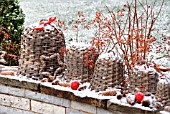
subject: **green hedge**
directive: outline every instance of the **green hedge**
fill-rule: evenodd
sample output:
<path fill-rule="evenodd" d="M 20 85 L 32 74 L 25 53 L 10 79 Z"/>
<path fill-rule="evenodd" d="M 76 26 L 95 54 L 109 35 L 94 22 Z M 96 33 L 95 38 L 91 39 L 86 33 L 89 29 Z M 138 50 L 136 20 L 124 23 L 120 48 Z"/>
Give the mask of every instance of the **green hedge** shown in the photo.
<path fill-rule="evenodd" d="M 7 53 L 5 58 L 8 63 L 8 65 L 18 65 L 18 61 L 20 48 L 21 35 L 23 30 L 23 25 L 25 17 L 25 16 L 22 10 L 19 5 L 18 1 L 16 0 L 0 0 L 0 36 L 1 50 L 6 51 Z"/>

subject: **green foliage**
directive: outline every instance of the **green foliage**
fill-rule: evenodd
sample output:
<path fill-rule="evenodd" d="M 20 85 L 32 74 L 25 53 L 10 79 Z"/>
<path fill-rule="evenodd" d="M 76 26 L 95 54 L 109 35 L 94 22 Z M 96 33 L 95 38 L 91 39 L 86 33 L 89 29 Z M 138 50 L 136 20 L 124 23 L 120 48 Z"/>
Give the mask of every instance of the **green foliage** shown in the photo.
<path fill-rule="evenodd" d="M 25 15 L 23 13 L 22 9 L 21 9 L 17 0 L 0 0 L 0 41 L 2 50 L 7 52 L 7 54 L 5 58 L 7 61 L 9 65 L 17 65 L 18 63 L 18 59 L 20 48 L 21 35 L 23 30 L 23 25 L 25 17 Z"/>

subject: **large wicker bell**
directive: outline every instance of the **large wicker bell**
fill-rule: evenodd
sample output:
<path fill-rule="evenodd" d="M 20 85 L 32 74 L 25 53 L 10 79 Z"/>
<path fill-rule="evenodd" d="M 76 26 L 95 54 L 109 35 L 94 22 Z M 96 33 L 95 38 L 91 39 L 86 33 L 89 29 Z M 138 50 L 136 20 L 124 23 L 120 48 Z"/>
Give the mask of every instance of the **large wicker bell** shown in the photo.
<path fill-rule="evenodd" d="M 65 48 L 65 41 L 63 33 L 55 27 L 55 25 L 49 23 L 52 23 L 48 21 L 41 24 L 44 24 L 44 27 L 39 26 L 35 25 L 28 27 L 24 30 L 22 34 L 21 45 L 21 53 L 19 63 L 19 67 L 18 74 L 23 75 L 28 77 L 33 78 L 33 77 L 39 79 L 44 77 L 40 74 L 43 72 L 45 72 L 53 76 L 56 69 L 60 66 L 57 59 L 58 55 L 61 54 L 59 51 L 61 48 Z"/>

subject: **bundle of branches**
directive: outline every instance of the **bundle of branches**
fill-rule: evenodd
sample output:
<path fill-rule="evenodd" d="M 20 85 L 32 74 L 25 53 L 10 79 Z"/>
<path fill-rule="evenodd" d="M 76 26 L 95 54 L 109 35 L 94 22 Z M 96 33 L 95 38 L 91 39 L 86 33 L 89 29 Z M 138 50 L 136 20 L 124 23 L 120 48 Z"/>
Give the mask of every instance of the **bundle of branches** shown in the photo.
<path fill-rule="evenodd" d="M 133 68 L 136 63 L 141 60 L 142 61 L 148 61 L 147 59 L 147 55 L 150 51 L 150 47 L 155 40 L 155 39 L 152 34 L 152 32 L 154 29 L 154 25 L 161 11 L 164 1 L 164 0 L 161 2 L 160 7 L 156 13 L 155 10 L 156 0 L 154 0 L 153 4 L 150 5 L 148 1 L 146 0 L 146 4 L 141 3 L 140 0 L 132 0 L 132 2 L 130 3 L 124 4 L 123 8 L 118 9 L 116 13 L 112 11 L 106 6 L 110 15 L 109 17 L 105 15 L 98 11 L 94 20 L 93 21 L 94 26 L 98 29 L 96 34 L 94 38 L 93 36 L 92 44 L 97 47 L 97 48 L 99 52 L 108 51 L 112 51 L 116 54 L 117 53 L 123 56 L 126 67 L 127 67 L 128 75 L 130 75 Z"/>

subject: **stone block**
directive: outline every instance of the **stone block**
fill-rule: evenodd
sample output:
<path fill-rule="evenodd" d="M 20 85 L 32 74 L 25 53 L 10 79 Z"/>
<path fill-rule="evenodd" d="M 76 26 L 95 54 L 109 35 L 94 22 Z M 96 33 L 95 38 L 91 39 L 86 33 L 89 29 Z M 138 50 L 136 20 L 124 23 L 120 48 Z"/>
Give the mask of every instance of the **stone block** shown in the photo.
<path fill-rule="evenodd" d="M 38 82 L 34 82 L 26 81 L 22 81 L 21 85 L 22 83 L 22 88 L 28 89 L 36 91 L 40 91 L 40 83 Z"/>
<path fill-rule="evenodd" d="M 31 112 L 18 109 L 10 107 L 8 107 L 0 105 L 0 114 L 36 114 L 32 112 Z"/>
<path fill-rule="evenodd" d="M 88 104 L 78 102 L 74 101 L 71 101 L 71 108 L 75 109 L 80 110 L 91 113 L 96 113 L 96 107 Z"/>
<path fill-rule="evenodd" d="M 1 85 L 0 83 L 0 93 L 8 93 L 8 91 L 9 87 L 4 85 Z"/>
<path fill-rule="evenodd" d="M 36 91 L 40 91 L 40 82 L 34 82 L 23 80 L 17 79 L 12 77 L 8 78 L 10 77 L 6 77 L 0 76 L 0 84 L 11 86 L 16 87 L 28 89 Z"/>
<path fill-rule="evenodd" d="M 8 78 L 0 76 L 0 84 L 5 84 L 3 85 L 8 84 Z"/>
<path fill-rule="evenodd" d="M 8 94 L 9 94 L 17 96 L 22 96 L 23 98 L 24 95 L 25 89 L 16 88 L 12 87 L 8 87 Z"/>
<path fill-rule="evenodd" d="M 70 100 L 64 99 L 65 98 L 60 98 L 48 95 L 44 94 L 42 94 L 41 97 L 41 101 L 48 102 L 46 103 L 51 103 L 57 105 L 63 106 L 66 107 L 70 107 Z"/>
<path fill-rule="evenodd" d="M 154 111 L 148 110 L 144 110 L 139 108 L 126 106 L 113 103 L 112 103 L 108 106 L 107 110 L 113 113 L 122 114 L 159 114 L 159 111 L 157 110 L 152 110 Z M 109 100 L 108 103 L 110 102 Z"/>
<path fill-rule="evenodd" d="M 0 94 L 0 105 L 3 105 L 17 108 L 25 110 L 30 110 L 30 100 L 28 99 L 23 98 L 19 97 L 9 96 L 11 95 Z"/>
<path fill-rule="evenodd" d="M 62 98 L 54 97 L 53 102 L 53 104 L 62 106 L 66 107 L 70 107 L 70 103 L 71 105 L 70 100 Z"/>
<path fill-rule="evenodd" d="M 113 114 L 113 113 L 101 108 L 97 108 L 97 110 L 96 114 Z M 116 112 L 116 114 L 117 114 L 117 113 Z"/>
<path fill-rule="evenodd" d="M 42 94 L 41 93 L 28 90 L 25 90 L 25 92 L 24 96 L 27 98 L 37 100 L 41 100 L 41 96 Z"/>
<path fill-rule="evenodd" d="M 31 110 L 34 112 L 48 114 L 65 114 L 65 108 L 58 106 L 57 106 L 50 104 L 40 102 L 32 100 L 31 101 Z"/>
<path fill-rule="evenodd" d="M 58 106 L 54 106 L 54 110 L 53 114 L 65 114 L 66 110 L 65 112 L 66 109 L 63 107 Z"/>
<path fill-rule="evenodd" d="M 70 108 L 66 108 L 66 114 L 87 114 L 87 113 L 79 111 L 79 110 L 72 109 Z M 103 112 L 103 114 L 104 114 L 104 113 Z"/>
<path fill-rule="evenodd" d="M 0 92 L 2 93 L 9 94 L 17 96 L 24 96 L 24 91 L 26 90 L 23 89 L 11 87 L 10 86 L 0 85 Z"/>

